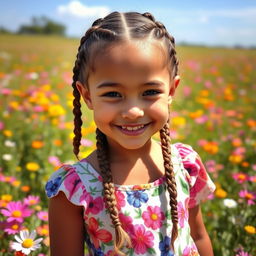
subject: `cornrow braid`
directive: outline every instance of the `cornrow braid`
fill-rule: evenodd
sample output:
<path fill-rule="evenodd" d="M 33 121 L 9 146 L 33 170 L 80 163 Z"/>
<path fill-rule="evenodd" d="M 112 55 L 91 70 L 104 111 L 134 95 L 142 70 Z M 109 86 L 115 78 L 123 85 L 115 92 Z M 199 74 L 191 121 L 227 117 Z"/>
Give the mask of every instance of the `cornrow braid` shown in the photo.
<path fill-rule="evenodd" d="M 169 123 L 166 123 L 162 129 L 160 131 L 161 145 L 164 163 L 166 181 L 167 185 L 167 189 L 170 195 L 170 199 L 171 215 L 173 225 L 172 229 L 171 240 L 171 247 L 174 251 L 174 242 L 176 239 L 178 235 L 178 222 L 177 201 L 177 194 L 175 177 L 173 169 L 173 165 L 171 159 L 170 139 L 169 130 Z"/>
<path fill-rule="evenodd" d="M 145 13 L 142 14 L 142 15 L 147 18 L 155 24 L 155 28 L 156 30 L 155 35 L 158 39 L 159 38 L 165 37 L 169 42 L 168 49 L 168 53 L 170 58 L 171 64 L 172 74 L 172 78 L 174 78 L 178 73 L 178 63 L 179 65 L 176 55 L 175 45 L 175 41 L 174 37 L 169 34 L 165 26 L 160 22 L 155 20 L 154 16 L 151 13 L 147 12 Z"/>
<path fill-rule="evenodd" d="M 121 255 L 125 255 L 120 250 L 123 246 L 126 241 L 129 248 L 131 246 L 131 242 L 130 238 L 123 228 L 122 228 L 118 213 L 116 200 L 115 195 L 115 190 L 111 173 L 109 160 L 108 153 L 108 145 L 106 137 L 97 127 L 96 132 L 96 136 L 97 156 L 101 173 L 103 180 L 104 195 L 109 213 L 113 224 L 115 229 L 115 242 L 114 249 L 115 253 Z"/>

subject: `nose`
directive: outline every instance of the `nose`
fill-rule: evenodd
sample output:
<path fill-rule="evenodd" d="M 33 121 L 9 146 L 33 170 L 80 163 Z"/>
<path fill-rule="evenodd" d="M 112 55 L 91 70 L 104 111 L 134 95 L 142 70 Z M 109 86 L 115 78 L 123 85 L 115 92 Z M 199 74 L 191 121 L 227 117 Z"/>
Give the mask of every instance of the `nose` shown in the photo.
<path fill-rule="evenodd" d="M 128 108 L 122 111 L 122 117 L 128 119 L 136 119 L 140 117 L 144 116 L 144 110 L 141 108 L 137 106 L 131 106 L 133 107 L 128 107 Z"/>

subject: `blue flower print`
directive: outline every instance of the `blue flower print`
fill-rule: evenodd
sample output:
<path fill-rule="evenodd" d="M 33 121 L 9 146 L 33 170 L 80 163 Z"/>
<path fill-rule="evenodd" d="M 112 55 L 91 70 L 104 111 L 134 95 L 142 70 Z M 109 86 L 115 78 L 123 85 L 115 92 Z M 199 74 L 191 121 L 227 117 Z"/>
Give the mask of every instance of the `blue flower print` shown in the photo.
<path fill-rule="evenodd" d="M 134 206 L 135 208 L 139 208 L 141 207 L 141 203 L 146 203 L 148 200 L 148 196 L 145 192 L 144 194 L 144 190 L 140 191 L 142 190 L 134 190 L 136 191 L 131 191 L 127 192 L 129 191 L 126 192 L 128 196 L 128 198 L 127 199 L 129 204 Z"/>
<path fill-rule="evenodd" d="M 61 183 L 61 177 L 57 177 L 56 179 L 48 181 L 45 187 L 46 191 L 48 197 L 51 197 L 56 195 L 59 187 L 60 187 Z"/>
<path fill-rule="evenodd" d="M 166 236 L 165 235 L 164 240 L 160 241 L 159 246 L 159 248 L 161 252 L 161 256 L 174 256 L 174 253 L 171 251 L 170 246 L 170 239 L 171 241 L 170 237 Z"/>

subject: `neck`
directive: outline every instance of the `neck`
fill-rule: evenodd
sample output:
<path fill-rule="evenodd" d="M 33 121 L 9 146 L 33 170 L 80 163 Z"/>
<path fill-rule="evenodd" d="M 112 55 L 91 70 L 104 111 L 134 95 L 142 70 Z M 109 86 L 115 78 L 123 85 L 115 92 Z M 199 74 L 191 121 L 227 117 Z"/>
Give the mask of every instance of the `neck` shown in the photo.
<path fill-rule="evenodd" d="M 122 147 L 119 145 L 114 144 L 109 141 L 110 161 L 111 163 L 118 162 L 135 162 L 140 159 L 146 158 L 150 156 L 153 150 L 154 146 L 154 145 L 156 142 L 151 139 L 144 145 L 144 146 L 138 149 L 126 149 Z"/>

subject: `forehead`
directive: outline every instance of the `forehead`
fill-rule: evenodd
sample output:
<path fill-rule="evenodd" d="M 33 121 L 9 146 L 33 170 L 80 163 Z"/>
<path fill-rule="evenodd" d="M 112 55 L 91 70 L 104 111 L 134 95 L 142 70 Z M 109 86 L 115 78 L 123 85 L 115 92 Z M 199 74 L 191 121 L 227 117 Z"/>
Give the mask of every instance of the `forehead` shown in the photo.
<path fill-rule="evenodd" d="M 128 41 L 113 43 L 106 45 L 102 47 L 98 46 L 94 51 L 91 69 L 91 73 L 96 73 L 100 72 L 107 73 L 116 72 L 114 73 L 126 71 L 125 73 L 129 72 L 132 74 L 141 73 L 156 72 L 161 70 L 168 69 L 168 60 L 165 49 L 162 44 L 153 40 L 135 40 L 131 41 Z"/>

